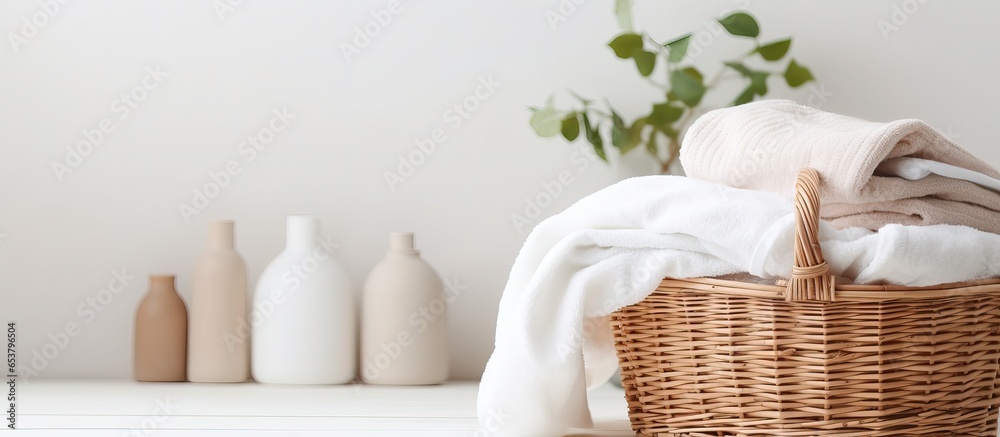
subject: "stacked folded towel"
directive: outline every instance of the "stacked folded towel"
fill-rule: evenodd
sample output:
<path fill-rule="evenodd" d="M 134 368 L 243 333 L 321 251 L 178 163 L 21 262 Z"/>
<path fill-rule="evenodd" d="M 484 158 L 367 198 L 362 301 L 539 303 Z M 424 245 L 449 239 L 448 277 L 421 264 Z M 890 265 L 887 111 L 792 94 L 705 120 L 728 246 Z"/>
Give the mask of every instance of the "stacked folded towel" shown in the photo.
<path fill-rule="evenodd" d="M 912 119 L 878 123 L 826 112 L 785 100 L 766 100 L 712 111 L 699 118 L 687 132 L 681 151 L 681 161 L 688 176 L 735 187 L 790 194 L 799 169 L 816 168 L 823 180 L 821 217 L 839 228 L 859 226 L 875 230 L 887 224 L 923 225 L 948 224 L 969 226 L 987 232 L 1000 233 L 1000 193 L 986 185 L 1000 177 L 998 170 L 922 122 Z M 923 177 L 908 179 L 901 173 L 914 173 L 924 169 Z M 957 169 L 959 173 L 940 171 L 946 168 Z M 900 157 L 917 158 L 900 161 L 890 161 Z"/>

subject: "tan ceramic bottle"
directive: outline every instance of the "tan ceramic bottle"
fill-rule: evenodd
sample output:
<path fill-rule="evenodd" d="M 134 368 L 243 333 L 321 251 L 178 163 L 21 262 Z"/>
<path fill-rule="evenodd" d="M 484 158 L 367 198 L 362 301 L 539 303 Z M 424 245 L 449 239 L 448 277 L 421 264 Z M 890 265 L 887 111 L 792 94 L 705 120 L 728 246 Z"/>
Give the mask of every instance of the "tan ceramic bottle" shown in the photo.
<path fill-rule="evenodd" d="M 420 252 L 414 248 L 414 234 L 407 232 L 392 232 L 390 236 L 390 246 L 383 260 L 371 271 L 364 288 L 362 308 L 361 352 L 362 380 L 369 384 L 396 385 L 417 385 L 436 384 L 446 381 L 449 371 L 448 337 L 446 314 L 448 298 L 444 293 L 445 288 L 436 271 L 420 257 Z"/>
<path fill-rule="evenodd" d="M 209 224 L 207 248 L 197 260 L 194 271 L 190 317 L 188 361 L 188 379 L 193 382 L 245 382 L 249 377 L 249 326 L 247 322 L 246 297 L 246 270 L 244 261 L 234 249 L 234 226 L 232 221 L 214 221 Z"/>
<path fill-rule="evenodd" d="M 149 292 L 141 302 L 136 313 L 135 325 L 134 366 L 135 380 L 142 381 L 180 382 L 186 380 L 187 326 L 187 314 L 185 306 L 175 288 L 173 275 L 151 275 Z"/>

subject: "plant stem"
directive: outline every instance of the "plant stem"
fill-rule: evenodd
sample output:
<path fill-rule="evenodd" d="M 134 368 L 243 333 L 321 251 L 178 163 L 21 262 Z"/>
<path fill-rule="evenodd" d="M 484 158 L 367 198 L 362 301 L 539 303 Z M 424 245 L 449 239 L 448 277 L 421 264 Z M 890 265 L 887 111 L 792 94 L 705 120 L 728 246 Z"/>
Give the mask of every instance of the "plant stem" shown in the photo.
<path fill-rule="evenodd" d="M 652 79 L 647 77 L 648 78 L 645 78 L 649 83 L 655 86 L 665 92 L 668 92 L 670 89 L 668 85 L 662 84 Z"/>
<path fill-rule="evenodd" d="M 669 174 L 670 168 L 679 156 L 680 147 L 680 143 L 676 137 L 670 137 L 670 141 L 668 145 L 668 158 L 664 161 L 660 161 L 661 165 L 661 174 Z"/>
<path fill-rule="evenodd" d="M 725 64 L 721 69 L 719 69 L 713 78 L 706 84 L 706 88 L 711 88 L 716 85 L 728 68 Z M 744 54 L 730 62 L 740 63 L 750 54 Z"/>
<path fill-rule="evenodd" d="M 697 107 L 695 108 L 690 108 L 678 124 L 677 132 L 679 137 L 684 134 L 687 126 L 692 120 L 696 111 Z M 676 138 L 671 138 L 672 142 L 677 142 Z M 679 144 L 678 142 L 677 150 L 679 151 Z"/>

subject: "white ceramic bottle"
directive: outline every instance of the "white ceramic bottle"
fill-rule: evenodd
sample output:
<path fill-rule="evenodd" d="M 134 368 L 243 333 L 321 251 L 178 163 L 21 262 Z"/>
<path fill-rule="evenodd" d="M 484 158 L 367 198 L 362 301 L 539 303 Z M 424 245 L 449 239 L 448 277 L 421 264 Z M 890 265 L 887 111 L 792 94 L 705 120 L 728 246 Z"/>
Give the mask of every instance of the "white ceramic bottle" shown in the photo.
<path fill-rule="evenodd" d="M 207 249 L 200 255 L 195 265 L 190 310 L 188 349 L 188 379 L 193 382 L 243 382 L 249 378 L 249 339 L 246 334 L 247 315 L 246 304 L 246 270 L 244 261 L 234 249 L 234 226 L 232 221 L 214 221 L 209 224 Z"/>
<path fill-rule="evenodd" d="M 419 255 L 419 251 L 415 250 L 413 233 L 395 232 L 390 234 L 390 246 L 384 259 L 371 271 L 364 288 L 362 309 L 361 360 L 361 376 L 364 383 L 392 385 L 414 385 L 439 384 L 448 378 L 448 352 L 446 306 L 443 283 L 438 275 Z"/>
<path fill-rule="evenodd" d="M 320 242 L 319 219 L 306 215 L 288 216 L 287 225 L 286 248 L 265 268 L 256 284 L 251 312 L 252 341 L 251 354 L 251 371 L 255 380 L 264 383 L 299 384 L 340 384 L 352 381 L 356 373 L 357 350 L 356 343 L 356 315 L 352 287 L 347 273 L 334 259 L 328 246 Z"/>

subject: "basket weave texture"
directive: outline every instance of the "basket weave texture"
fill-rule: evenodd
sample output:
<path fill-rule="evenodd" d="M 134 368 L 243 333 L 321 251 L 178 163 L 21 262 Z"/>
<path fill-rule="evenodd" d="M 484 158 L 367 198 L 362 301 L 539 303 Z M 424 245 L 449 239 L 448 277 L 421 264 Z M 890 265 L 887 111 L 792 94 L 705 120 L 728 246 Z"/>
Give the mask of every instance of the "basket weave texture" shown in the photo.
<path fill-rule="evenodd" d="M 837 285 L 828 271 L 818 243 L 819 175 L 812 169 L 801 172 L 796 188 L 795 267 L 786 287 L 707 278 L 679 280 L 667 278 L 642 302 L 620 309 L 611 318 L 632 427 L 638 436 L 884 436 L 923 435 L 996 436 L 1000 390 L 1000 279 L 919 288 L 869 285 Z"/>

